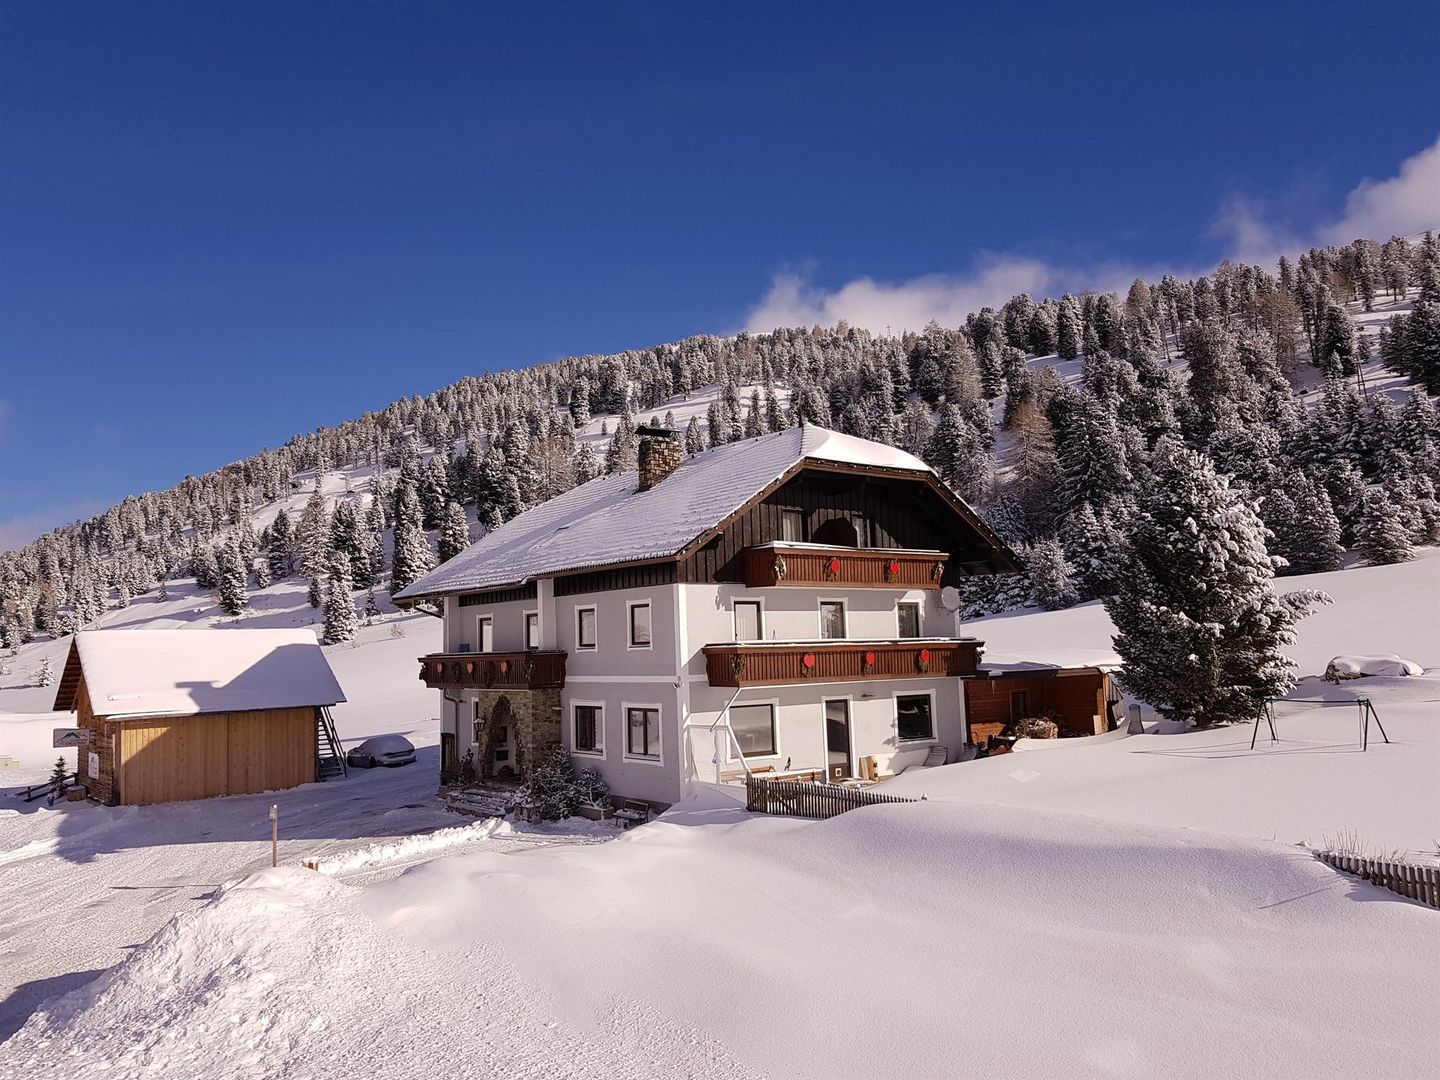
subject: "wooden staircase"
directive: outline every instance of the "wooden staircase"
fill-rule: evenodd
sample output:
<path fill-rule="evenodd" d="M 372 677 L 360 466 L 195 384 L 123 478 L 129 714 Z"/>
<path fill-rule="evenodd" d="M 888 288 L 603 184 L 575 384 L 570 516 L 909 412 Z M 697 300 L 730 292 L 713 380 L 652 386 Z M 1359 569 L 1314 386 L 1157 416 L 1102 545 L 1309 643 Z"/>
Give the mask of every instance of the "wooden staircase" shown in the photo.
<path fill-rule="evenodd" d="M 333 719 L 328 708 L 321 707 L 317 716 L 317 778 L 321 781 L 348 775 L 344 754 Z"/>

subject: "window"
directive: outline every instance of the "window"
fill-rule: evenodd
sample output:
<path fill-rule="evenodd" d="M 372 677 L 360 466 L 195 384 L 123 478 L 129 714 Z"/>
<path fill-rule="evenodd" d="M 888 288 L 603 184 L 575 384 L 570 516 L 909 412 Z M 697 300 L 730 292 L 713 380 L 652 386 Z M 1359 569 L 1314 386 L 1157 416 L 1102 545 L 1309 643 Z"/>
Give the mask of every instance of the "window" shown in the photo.
<path fill-rule="evenodd" d="M 1023 690 L 1011 691 L 1010 698 L 1010 717 L 1013 722 L 1029 717 L 1028 692 Z"/>
<path fill-rule="evenodd" d="M 791 542 L 804 542 L 804 514 L 800 509 L 781 508 L 781 540 Z"/>
<path fill-rule="evenodd" d="M 773 756 L 778 752 L 776 746 L 775 706 L 771 704 L 733 705 L 729 710 L 730 724 L 743 757 L 763 756 Z"/>
<path fill-rule="evenodd" d="M 525 612 L 524 617 L 524 631 L 525 649 L 530 650 L 538 650 L 540 646 L 540 625 L 538 612 Z"/>
<path fill-rule="evenodd" d="M 874 540 L 871 520 L 861 513 L 855 513 L 850 516 L 857 535 L 857 543 L 859 547 L 872 547 Z"/>
<path fill-rule="evenodd" d="M 762 604 L 757 601 L 737 601 L 733 603 L 734 626 L 734 636 L 736 641 L 757 641 L 763 639 Z"/>
<path fill-rule="evenodd" d="M 483 616 L 478 619 L 478 651 L 482 653 L 493 652 L 493 619 L 489 616 Z"/>
<path fill-rule="evenodd" d="M 934 735 L 931 699 L 929 695 L 898 695 L 896 699 L 897 735 L 900 741 L 907 741 L 932 739 Z"/>
<path fill-rule="evenodd" d="M 660 753 L 660 728 L 659 723 L 660 713 L 658 707 L 642 706 L 627 707 L 627 735 L 626 752 L 630 757 L 658 758 Z"/>
<path fill-rule="evenodd" d="M 577 649 L 595 649 L 597 641 L 597 628 L 596 609 L 592 607 L 584 607 L 576 609 L 576 641 Z"/>
<path fill-rule="evenodd" d="M 825 639 L 842 639 L 846 637 L 846 628 L 845 607 L 843 601 L 821 601 L 819 605 L 820 619 L 820 638 Z"/>
<path fill-rule="evenodd" d="M 573 748 L 574 752 L 603 754 L 603 707 L 599 705 L 583 704 L 575 704 L 573 715 Z"/>
<path fill-rule="evenodd" d="M 647 602 L 633 602 L 628 605 L 629 633 L 629 648 L 634 649 L 649 649 L 652 643 L 651 624 L 651 605 Z"/>
<path fill-rule="evenodd" d="M 921 620 L 920 603 L 912 601 L 902 601 L 897 604 L 897 612 L 898 634 L 899 638 L 917 638 L 921 636 Z"/>

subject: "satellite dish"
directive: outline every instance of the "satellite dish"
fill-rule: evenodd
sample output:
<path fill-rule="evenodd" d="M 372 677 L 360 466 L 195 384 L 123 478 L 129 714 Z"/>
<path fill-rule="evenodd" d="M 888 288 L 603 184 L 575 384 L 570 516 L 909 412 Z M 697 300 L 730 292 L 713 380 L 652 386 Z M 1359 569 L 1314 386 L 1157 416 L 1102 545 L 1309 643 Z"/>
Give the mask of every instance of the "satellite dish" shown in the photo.
<path fill-rule="evenodd" d="M 945 586 L 940 593 L 940 601 L 942 606 L 948 611 L 953 613 L 959 610 L 961 603 L 961 598 L 957 589 L 952 586 Z"/>

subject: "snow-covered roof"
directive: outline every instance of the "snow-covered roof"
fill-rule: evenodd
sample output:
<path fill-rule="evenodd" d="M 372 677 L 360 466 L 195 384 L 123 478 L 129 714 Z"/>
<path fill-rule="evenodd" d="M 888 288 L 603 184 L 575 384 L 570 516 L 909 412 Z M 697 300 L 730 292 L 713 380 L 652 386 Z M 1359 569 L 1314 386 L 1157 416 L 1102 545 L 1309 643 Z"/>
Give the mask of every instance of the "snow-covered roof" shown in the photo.
<path fill-rule="evenodd" d="M 928 477 L 934 473 L 921 459 L 892 447 L 809 424 L 718 447 L 686 458 L 676 471 L 648 490 L 639 492 L 636 470 L 599 477 L 514 518 L 448 562 L 396 594 L 397 599 L 410 599 L 513 584 L 581 569 L 676 555 L 705 531 L 717 525 L 803 461 L 911 471 Z"/>
<path fill-rule="evenodd" d="M 83 673 L 94 715 L 107 717 L 174 715 L 332 705 L 346 699 L 312 631 L 307 629 L 119 629 L 86 631 L 76 634 L 55 704 L 56 711 L 73 710 L 79 673 Z"/>

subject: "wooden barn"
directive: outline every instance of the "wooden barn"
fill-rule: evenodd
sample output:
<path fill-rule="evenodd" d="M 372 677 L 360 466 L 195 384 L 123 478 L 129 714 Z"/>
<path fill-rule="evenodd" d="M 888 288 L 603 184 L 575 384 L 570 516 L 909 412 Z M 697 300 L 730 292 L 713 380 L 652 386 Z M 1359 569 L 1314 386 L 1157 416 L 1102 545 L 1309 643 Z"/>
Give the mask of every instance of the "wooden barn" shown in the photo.
<path fill-rule="evenodd" d="M 1109 675 L 1102 668 L 1085 666 L 1068 667 L 1030 664 L 996 669 L 982 669 L 974 679 L 966 680 L 966 710 L 970 740 L 978 745 L 1003 734 L 1017 719 L 1045 717 L 1054 720 L 1064 735 L 1097 735 L 1113 729 L 1119 722 L 1118 699 Z"/>
<path fill-rule="evenodd" d="M 74 637 L 53 708 L 76 713 L 84 741 L 78 748 L 77 777 L 92 799 L 111 805 L 138 805 L 276 790 L 316 781 L 331 762 L 338 766 L 340 750 L 327 707 L 346 700 L 312 631 L 306 630 L 84 630 Z"/>

